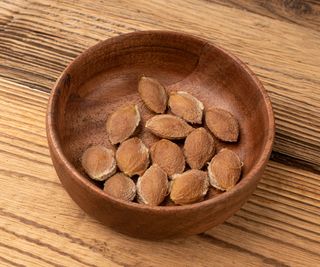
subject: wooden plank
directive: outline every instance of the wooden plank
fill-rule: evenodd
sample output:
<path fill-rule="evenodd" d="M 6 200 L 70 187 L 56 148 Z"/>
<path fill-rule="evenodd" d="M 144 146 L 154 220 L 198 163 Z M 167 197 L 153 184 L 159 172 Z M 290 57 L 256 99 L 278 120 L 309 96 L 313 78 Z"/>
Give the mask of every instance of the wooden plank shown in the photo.
<path fill-rule="evenodd" d="M 299 25 L 319 31 L 320 29 L 320 5 L 319 1 L 315 0 L 305 0 L 301 1 L 293 0 L 271 0 L 267 1 L 263 0 L 255 0 L 251 1 L 241 0 L 206 0 L 209 2 L 239 9 L 243 10 L 271 18 Z"/>
<path fill-rule="evenodd" d="M 288 266 L 316 266 L 320 259 L 319 249 L 320 245 L 320 185 L 320 175 L 271 161 L 257 189 L 246 205 L 225 223 L 202 234 L 184 239 L 179 239 L 157 242 L 138 240 L 115 233 L 88 216 L 73 203 L 59 182 L 51 163 L 46 141 L 44 120 L 47 94 L 0 78 L 0 161 L 5 163 L 0 165 L 0 186 L 2 190 L 0 197 L 0 259 L 1 265 L 13 263 L 17 265 L 92 266 L 209 266 L 213 264 L 217 266 L 265 266 L 269 265 Z"/>
<path fill-rule="evenodd" d="M 274 150 L 282 155 L 296 159 L 316 170 L 320 170 L 320 119 L 318 115 L 320 111 L 320 77 L 318 69 L 320 54 L 320 32 L 293 23 L 287 20 L 278 20 L 280 15 L 275 17 L 250 12 L 233 7 L 228 0 L 225 7 L 220 3 L 197 1 L 166 1 L 165 5 L 161 0 L 147 1 L 120 1 L 94 2 L 86 0 L 74 2 L 64 1 L 13 1 L 3 0 L 0 15 L 0 76 L 38 90 L 49 92 L 55 80 L 67 64 L 82 51 L 100 40 L 123 33 L 137 30 L 164 29 L 185 31 L 208 39 L 230 50 L 248 64 L 257 74 L 270 94 L 275 113 L 277 126 Z M 258 0 L 247 5 L 247 1 L 240 1 L 238 5 L 254 6 L 253 11 L 259 4 Z M 311 1 L 307 4 L 312 6 L 312 14 L 318 10 L 318 4 Z M 292 3 L 287 1 L 287 6 L 293 5 Z M 305 19 L 310 25 L 312 20 Z M 276 5 L 275 1 L 269 5 Z"/>

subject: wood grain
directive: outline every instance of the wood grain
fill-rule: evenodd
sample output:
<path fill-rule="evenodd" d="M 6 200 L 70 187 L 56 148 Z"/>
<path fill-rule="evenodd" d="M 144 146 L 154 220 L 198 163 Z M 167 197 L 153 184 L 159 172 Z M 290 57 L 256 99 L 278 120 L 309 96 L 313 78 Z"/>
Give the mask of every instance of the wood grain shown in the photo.
<path fill-rule="evenodd" d="M 4 162 L 0 168 L 0 186 L 2 190 L 0 197 L 0 254 L 4 257 L 0 261 L 31 266 L 39 265 L 44 266 L 158 266 L 163 265 L 192 266 L 209 266 L 213 262 L 218 266 L 258 266 L 270 265 L 287 266 L 311 266 L 320 260 L 319 248 L 320 244 L 320 207 L 319 189 L 320 175 L 274 162 L 270 163 L 264 176 L 253 196 L 239 212 L 225 223 L 203 234 L 185 239 L 156 242 L 136 240 L 113 232 L 89 217 L 72 202 L 59 182 L 52 166 L 47 147 L 44 125 L 45 110 L 48 94 L 2 79 L 0 79 L 0 157 Z"/>
<path fill-rule="evenodd" d="M 257 14 L 282 21 L 299 25 L 319 31 L 320 27 L 320 5 L 319 1 L 315 0 L 273 0 L 269 1 L 261 0 L 248 1 L 244 0 L 208 0 L 206 1 L 238 9 Z"/>
<path fill-rule="evenodd" d="M 232 0 L 223 4 L 201 1 L 197 2 L 189 1 L 166 1 L 166 5 L 161 5 L 161 1 L 122 1 L 121 5 L 115 1 L 101 2 L 82 1 L 70 4 L 66 1 L 9 1 L 3 0 L 0 12 L 0 21 L 2 25 L 0 32 L 0 59 L 2 63 L 0 67 L 0 76 L 40 90 L 48 92 L 56 79 L 68 62 L 86 48 L 103 39 L 123 33 L 137 30 L 158 29 L 180 30 L 206 38 L 232 51 L 250 66 L 257 74 L 269 92 L 275 111 L 277 126 L 277 135 L 274 150 L 285 155 L 307 162 L 316 170 L 320 170 L 319 147 L 320 120 L 318 115 L 320 111 L 319 103 L 320 99 L 319 92 L 320 78 L 318 70 L 320 38 L 320 32 L 311 28 L 307 30 L 305 26 L 291 23 L 276 16 L 271 17 L 253 12 L 258 5 L 255 1 L 251 5 L 240 2 L 236 6 L 247 5 L 249 12 L 232 6 Z M 318 11 L 318 4 L 312 4 L 312 10 Z"/>
<path fill-rule="evenodd" d="M 320 261 L 320 199 L 319 195 L 320 137 L 320 86 L 319 63 L 320 56 L 319 1 L 180 1 L 87 1 L 62 1 L 0 0 L 0 87 L 0 262 L 1 266 L 220 266 L 316 266 Z M 58 181 L 49 157 L 44 126 L 44 119 L 48 94 L 54 82 L 66 65 L 85 49 L 101 40 L 127 32 L 148 29 L 166 29 L 185 31 L 208 39 L 231 51 L 249 65 L 259 77 L 270 94 L 277 121 L 277 133 L 273 157 L 277 162 L 271 161 L 262 181 L 252 197 L 244 207 L 224 224 L 200 235 L 188 238 L 161 242 L 140 241 L 117 234 L 99 224 L 80 210 L 70 199 Z"/>

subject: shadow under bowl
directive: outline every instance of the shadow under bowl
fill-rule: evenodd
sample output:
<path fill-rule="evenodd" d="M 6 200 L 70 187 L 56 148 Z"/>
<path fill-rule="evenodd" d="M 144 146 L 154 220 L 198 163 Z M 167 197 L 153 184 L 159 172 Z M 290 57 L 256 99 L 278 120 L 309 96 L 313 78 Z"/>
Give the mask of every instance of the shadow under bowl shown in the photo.
<path fill-rule="evenodd" d="M 181 33 L 162 31 L 147 31 L 127 34 L 105 40 L 90 48 L 79 56 L 65 69 L 52 90 L 48 106 L 47 119 L 47 136 L 52 160 L 57 173 L 63 185 L 74 201 L 86 212 L 114 230 L 135 237 L 151 239 L 160 239 L 201 233 L 223 222 L 240 208 L 255 189 L 265 167 L 271 152 L 274 136 L 274 118 L 271 104 L 264 88 L 251 71 L 241 61 L 224 50 L 202 39 Z M 137 84 L 141 75 L 152 76 L 165 85 L 168 91 L 182 90 L 189 92 L 203 102 L 205 107 L 215 106 L 228 110 L 238 119 L 240 126 L 240 138 L 237 144 L 218 143 L 220 147 L 224 146 L 234 150 L 244 163 L 241 181 L 231 190 L 199 203 L 183 206 L 166 206 L 150 207 L 145 205 L 117 200 L 105 194 L 101 188 L 101 184 L 94 182 L 87 177 L 80 164 L 80 158 L 85 149 L 91 145 L 101 144 L 115 150 L 108 140 L 105 128 L 106 117 L 118 107 L 127 103 L 136 103 L 139 107 L 142 121 L 137 135 L 149 146 L 159 139 L 143 128 L 145 123 L 153 114 L 145 108 L 137 92 Z"/>

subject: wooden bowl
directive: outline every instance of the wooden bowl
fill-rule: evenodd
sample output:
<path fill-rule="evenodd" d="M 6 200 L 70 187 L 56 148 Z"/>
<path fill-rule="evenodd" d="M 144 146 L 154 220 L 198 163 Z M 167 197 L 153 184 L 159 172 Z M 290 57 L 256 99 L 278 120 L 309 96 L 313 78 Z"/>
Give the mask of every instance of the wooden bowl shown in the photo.
<path fill-rule="evenodd" d="M 79 56 L 65 69 L 52 90 L 47 113 L 47 134 L 52 160 L 57 173 L 63 185 L 73 199 L 81 208 L 104 224 L 122 233 L 139 238 L 158 239 L 195 234 L 205 231 L 223 222 L 241 207 L 256 187 L 270 155 L 274 137 L 274 118 L 270 101 L 264 88 L 251 71 L 237 58 L 220 48 L 202 39 L 181 33 L 162 31 L 147 31 L 127 34 L 108 39 L 90 48 Z M 102 184 L 94 182 L 87 177 L 80 164 L 80 157 L 87 147 L 94 144 L 101 144 L 114 149 L 109 142 L 106 134 L 105 125 L 107 116 L 119 106 L 129 102 L 137 103 L 141 112 L 142 120 L 138 135 L 149 146 L 158 139 L 142 127 L 152 115 L 144 106 L 138 95 L 137 88 L 138 79 L 142 74 L 156 78 L 164 84 L 168 90 L 183 90 L 191 93 L 204 103 L 205 107 L 213 105 L 229 110 L 240 121 L 240 141 L 236 144 L 220 144 L 236 151 L 245 164 L 240 182 L 232 190 L 218 195 L 212 194 L 212 198 L 199 203 L 183 206 L 166 206 L 150 207 L 146 205 L 121 201 L 106 195 L 102 189 Z"/>

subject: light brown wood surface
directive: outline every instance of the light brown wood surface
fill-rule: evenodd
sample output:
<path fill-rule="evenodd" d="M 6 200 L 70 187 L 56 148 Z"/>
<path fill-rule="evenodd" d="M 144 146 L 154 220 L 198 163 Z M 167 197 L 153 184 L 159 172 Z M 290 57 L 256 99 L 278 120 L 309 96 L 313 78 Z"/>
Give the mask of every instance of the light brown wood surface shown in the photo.
<path fill-rule="evenodd" d="M 320 39 L 320 4 L 317 0 L 229 1 L 216 0 L 210 1 L 96 1 L 0 0 L 0 266 L 320 266 Z M 61 185 L 53 168 L 48 151 L 44 124 L 47 100 L 53 84 L 66 65 L 85 49 L 101 40 L 124 33 L 149 29 L 166 29 L 186 32 L 203 37 L 231 51 L 250 66 L 263 83 L 270 95 L 275 113 L 277 126 L 274 150 L 271 160 L 257 190 L 244 207 L 225 223 L 202 234 L 183 239 L 154 242 L 134 239 L 115 233 L 88 216 L 74 204 Z"/>

